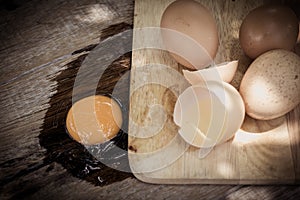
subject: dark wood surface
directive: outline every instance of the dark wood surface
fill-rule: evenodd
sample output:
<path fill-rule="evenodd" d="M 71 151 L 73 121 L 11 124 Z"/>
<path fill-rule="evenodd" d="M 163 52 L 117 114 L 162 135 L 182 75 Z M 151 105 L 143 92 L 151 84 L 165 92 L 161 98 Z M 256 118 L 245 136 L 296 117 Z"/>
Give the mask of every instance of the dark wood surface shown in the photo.
<path fill-rule="evenodd" d="M 68 1 L 58 0 L 50 1 L 42 0 L 16 1 L 1 1 L 0 22 L 0 127 L 0 199 L 36 199 L 40 198 L 47 199 L 142 199 L 252 199 L 296 199 L 300 197 L 300 188 L 296 185 L 251 186 L 245 185 L 156 185 L 140 182 L 132 174 L 110 169 L 91 158 L 85 148 L 71 140 L 64 129 L 64 117 L 71 104 L 72 88 L 77 71 L 91 51 L 101 42 L 119 33 L 132 28 L 134 2 L 127 0 L 96 0 Z M 115 60 L 101 78 L 99 82 L 97 92 L 102 93 L 110 93 L 116 82 L 122 75 L 130 69 L 130 52 Z M 118 94 L 126 107 L 128 103 L 126 99 L 128 88 L 125 81 Z M 102 54 L 103 62 L 109 55 Z M 121 147 L 126 148 L 126 144 L 121 142 Z M 121 161 L 126 166 L 126 159 Z M 127 43 L 132 43 L 129 37 Z"/>

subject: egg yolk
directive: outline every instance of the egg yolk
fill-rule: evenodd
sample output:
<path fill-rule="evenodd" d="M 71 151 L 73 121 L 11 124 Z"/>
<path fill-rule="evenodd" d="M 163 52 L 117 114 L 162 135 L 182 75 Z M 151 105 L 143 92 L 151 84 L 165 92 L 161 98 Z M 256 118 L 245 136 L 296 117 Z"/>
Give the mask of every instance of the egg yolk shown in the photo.
<path fill-rule="evenodd" d="M 102 143 L 111 139 L 116 136 L 119 131 L 122 124 L 122 112 L 118 103 L 114 100 L 106 96 L 99 95 L 95 95 L 80 100 L 74 104 L 69 111 L 67 115 L 66 122 L 66 127 L 71 137 L 78 142 L 88 145 L 92 145 Z"/>

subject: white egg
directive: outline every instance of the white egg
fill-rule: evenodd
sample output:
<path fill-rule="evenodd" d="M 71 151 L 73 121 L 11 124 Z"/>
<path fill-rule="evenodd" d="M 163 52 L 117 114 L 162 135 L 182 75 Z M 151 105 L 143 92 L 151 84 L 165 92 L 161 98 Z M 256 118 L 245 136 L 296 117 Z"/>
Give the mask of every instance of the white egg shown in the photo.
<path fill-rule="evenodd" d="M 245 109 L 243 101 L 239 93 L 234 87 L 227 83 L 219 81 L 208 81 L 197 85 L 193 85 L 189 87 L 179 96 L 175 105 L 174 114 L 174 121 L 180 128 L 179 133 L 186 142 L 196 147 L 203 148 L 208 148 L 224 142 L 232 138 L 241 126 L 245 115 Z"/>
<path fill-rule="evenodd" d="M 193 85 L 206 81 L 214 80 L 217 81 L 224 81 L 228 83 L 231 82 L 234 76 L 238 66 L 238 61 L 232 61 L 230 62 L 222 63 L 212 67 L 203 69 L 196 71 L 183 70 L 183 73 L 186 79 Z"/>

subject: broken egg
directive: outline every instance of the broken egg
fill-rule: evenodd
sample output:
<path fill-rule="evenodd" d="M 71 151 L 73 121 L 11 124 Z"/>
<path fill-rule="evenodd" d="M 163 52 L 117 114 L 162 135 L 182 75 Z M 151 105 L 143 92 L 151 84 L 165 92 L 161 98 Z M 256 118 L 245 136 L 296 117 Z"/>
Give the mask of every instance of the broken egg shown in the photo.
<path fill-rule="evenodd" d="M 123 118 L 122 117 L 122 111 L 118 103 L 113 99 L 107 96 L 100 95 L 96 95 L 83 98 L 72 105 L 67 115 L 66 122 L 66 127 L 69 134 L 74 140 L 82 144 L 87 145 L 93 145 L 103 143 L 115 137 L 119 131 L 122 125 Z"/>
<path fill-rule="evenodd" d="M 233 137 L 242 125 L 245 114 L 245 109 L 243 101 L 240 95 L 236 89 L 228 83 L 220 81 L 206 81 L 201 84 L 189 86 L 178 98 L 174 110 L 174 115 L 173 115 L 175 124 L 180 127 L 178 132 L 185 141 L 191 145 L 200 148 L 209 148 L 226 141 Z"/>
<path fill-rule="evenodd" d="M 194 85 L 205 81 L 215 80 L 218 81 L 222 80 L 228 83 L 232 81 L 238 66 L 238 61 L 230 61 L 232 62 L 227 62 L 216 65 L 212 67 L 203 69 L 196 71 L 183 70 L 183 74 L 190 84 Z"/>

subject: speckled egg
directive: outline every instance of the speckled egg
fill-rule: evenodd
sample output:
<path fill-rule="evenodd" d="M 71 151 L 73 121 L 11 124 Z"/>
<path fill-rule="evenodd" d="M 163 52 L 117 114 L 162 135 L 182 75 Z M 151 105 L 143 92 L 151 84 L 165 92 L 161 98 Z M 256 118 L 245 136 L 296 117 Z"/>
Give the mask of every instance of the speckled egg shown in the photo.
<path fill-rule="evenodd" d="M 240 91 L 245 103 L 246 113 L 253 118 L 265 120 L 276 118 L 281 116 L 287 113 L 300 103 L 300 57 L 292 52 L 280 49 L 272 50 L 265 53 L 258 57 L 250 66 L 243 77 L 240 87 Z"/>

